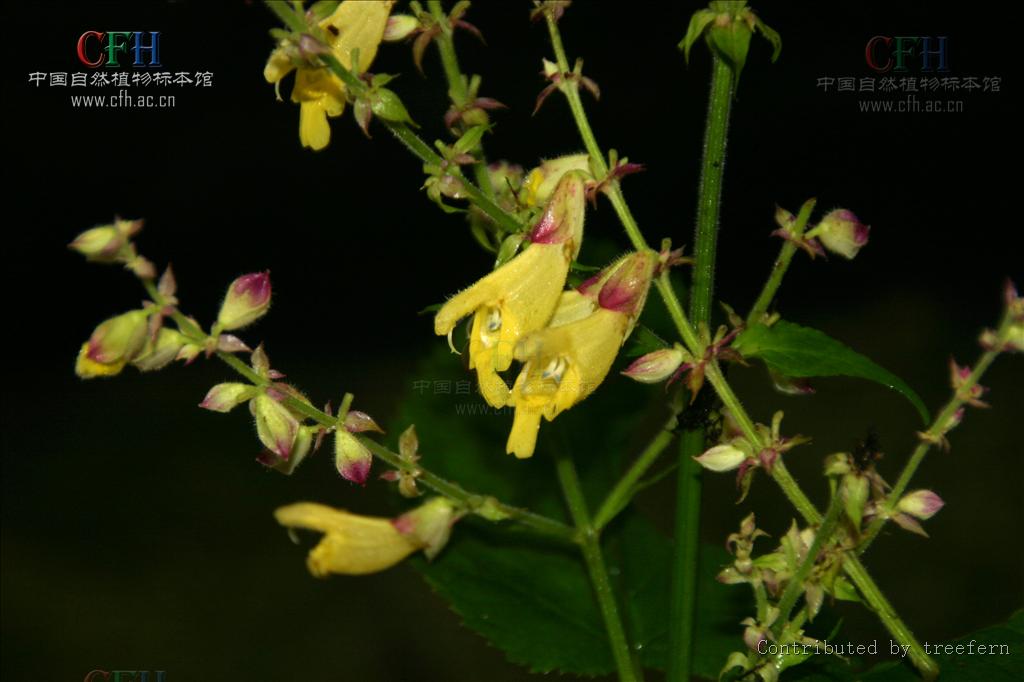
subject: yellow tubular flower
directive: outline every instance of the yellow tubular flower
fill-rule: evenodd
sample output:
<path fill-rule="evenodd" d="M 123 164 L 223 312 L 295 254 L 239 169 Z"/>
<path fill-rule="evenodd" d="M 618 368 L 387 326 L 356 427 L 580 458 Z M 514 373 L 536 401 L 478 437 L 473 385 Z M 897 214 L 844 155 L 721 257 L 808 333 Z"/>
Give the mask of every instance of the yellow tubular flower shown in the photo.
<path fill-rule="evenodd" d="M 292 528 L 302 528 L 324 532 L 323 540 L 308 554 L 307 565 L 310 572 L 317 577 L 324 577 L 331 573 L 351 575 L 362 575 L 384 570 L 398 563 L 423 546 L 412 537 L 403 534 L 397 530 L 390 519 L 375 517 L 360 516 L 315 503 L 297 503 L 275 510 L 275 517 L 280 524 Z"/>
<path fill-rule="evenodd" d="M 348 69 L 363 73 L 372 63 L 383 36 L 394 0 L 344 0 L 333 13 L 318 24 L 327 36 L 327 44 L 334 56 Z M 291 95 L 292 102 L 300 104 L 300 140 L 303 146 L 318 150 L 327 146 L 331 135 L 327 117 L 337 117 L 343 113 L 346 102 L 346 90 L 343 82 L 326 68 L 307 68 L 300 64 Z M 268 82 L 276 84 L 296 66 L 288 47 L 279 47 L 271 55 L 264 69 L 264 77 Z M 353 66 L 352 53 L 358 51 L 358 64 Z"/>
<path fill-rule="evenodd" d="M 482 396 L 493 407 L 503 407 L 509 399 L 509 389 L 498 373 L 508 369 L 513 359 L 517 342 L 524 335 L 544 327 L 552 317 L 567 277 L 570 262 L 578 252 L 582 237 L 585 203 L 583 174 L 567 173 L 563 177 L 547 205 L 541 218 L 529 235 L 531 243 L 522 253 L 449 300 L 435 316 L 435 332 L 439 335 L 450 335 L 458 321 L 470 314 L 474 314 L 469 343 L 469 366 L 476 369 Z"/>
<path fill-rule="evenodd" d="M 515 347 L 515 359 L 525 363 L 513 387 L 508 403 L 515 407 L 514 423 L 507 443 L 507 452 L 521 459 L 533 456 L 542 415 L 549 421 L 587 397 L 603 382 L 642 308 L 657 261 L 655 252 L 643 252 L 625 256 L 603 273 L 584 285 L 583 292 L 565 292 L 548 328 L 524 336 Z"/>

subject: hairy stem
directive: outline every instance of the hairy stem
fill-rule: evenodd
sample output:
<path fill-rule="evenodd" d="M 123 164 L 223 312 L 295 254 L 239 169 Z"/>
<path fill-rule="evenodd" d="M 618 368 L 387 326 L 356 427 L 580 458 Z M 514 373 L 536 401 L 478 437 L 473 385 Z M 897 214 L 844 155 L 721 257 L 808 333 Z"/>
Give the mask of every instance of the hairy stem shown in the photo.
<path fill-rule="evenodd" d="M 999 349 L 1007 340 L 1014 319 L 1006 312 L 996 332 L 997 341 L 995 347 L 982 353 L 970 374 L 939 413 L 929 428 L 920 435 L 921 440 L 909 458 L 883 505 L 882 511 L 866 530 L 864 538 L 858 548 L 858 553 L 863 553 L 875 539 L 887 521 L 923 460 L 934 444 L 942 441 L 951 421 L 958 410 L 962 408 L 967 401 L 969 394 L 1000 353 Z"/>
<path fill-rule="evenodd" d="M 674 430 L 677 424 L 677 414 L 674 410 L 667 421 L 610 492 L 594 516 L 593 525 L 597 530 L 601 530 L 621 512 L 629 503 L 636 491 L 636 485 L 674 438 Z"/>
<path fill-rule="evenodd" d="M 804 204 L 792 225 L 782 228 L 787 230 L 792 238 L 784 241 L 770 274 L 759 296 L 755 302 L 746 320 L 747 327 L 760 322 L 770 306 L 794 256 L 798 248 L 797 241 L 802 237 L 815 204 L 817 200 L 811 199 Z"/>
<path fill-rule="evenodd" d="M 561 522 L 518 507 L 502 503 L 492 497 L 468 491 L 458 485 L 415 464 L 419 481 L 436 492 L 460 503 L 470 512 L 485 510 L 521 524 L 541 534 L 572 542 L 579 542 L 576 530 Z M 280 401 L 289 409 L 327 428 L 336 427 L 338 420 L 337 416 L 332 416 L 310 404 L 290 396 L 283 396 Z M 272 383 L 232 353 L 217 351 L 217 357 L 240 375 L 256 386 L 266 386 Z M 413 466 L 401 458 L 399 454 L 364 436 L 356 436 L 377 458 L 398 470 L 408 470 Z M 182 333 L 201 346 L 209 339 L 209 335 L 185 315 L 173 307 L 170 314 Z M 160 294 L 152 280 L 141 280 L 147 292 L 155 303 L 162 308 L 167 307 L 166 299 Z"/>
<path fill-rule="evenodd" d="M 443 68 L 449 87 L 449 95 L 454 106 L 461 109 L 469 103 L 469 95 L 467 81 L 460 68 L 454 45 L 452 28 L 439 0 L 428 0 L 428 8 L 432 16 L 441 28 L 441 32 L 435 37 L 434 41 L 438 48 Z M 494 190 L 491 184 L 487 169 L 487 164 L 482 141 L 476 148 L 478 161 L 473 164 L 474 177 L 478 186 L 490 199 L 494 200 Z"/>
<path fill-rule="evenodd" d="M 811 571 L 820 552 L 831 541 L 838 524 L 843 508 L 840 495 L 836 494 L 832 498 L 825 516 L 816 530 L 814 539 L 806 555 L 787 585 L 779 601 L 779 612 L 774 622 L 783 627 L 789 622 L 791 612 L 804 588 L 804 583 Z M 777 627 L 776 632 L 781 630 Z"/>
<path fill-rule="evenodd" d="M 620 682 L 638 682 L 643 677 L 634 667 L 628 643 L 601 549 L 599 532 L 592 524 L 574 464 L 569 454 L 558 448 L 556 452 L 556 469 L 566 502 L 576 527 L 582 552 L 602 615 L 616 665 Z"/>
<path fill-rule="evenodd" d="M 673 577 L 670 594 L 670 659 L 667 679 L 671 682 L 681 682 L 689 679 L 692 671 L 694 633 L 696 578 L 698 560 L 702 469 L 694 458 L 703 451 L 705 444 L 705 429 L 699 427 L 685 431 L 680 439 L 674 538 Z M 702 167 L 698 193 L 694 256 L 689 312 L 693 325 L 709 325 L 714 284 L 717 238 L 730 114 L 734 83 L 733 72 L 727 63 L 712 53 L 712 72 L 706 121 Z"/>

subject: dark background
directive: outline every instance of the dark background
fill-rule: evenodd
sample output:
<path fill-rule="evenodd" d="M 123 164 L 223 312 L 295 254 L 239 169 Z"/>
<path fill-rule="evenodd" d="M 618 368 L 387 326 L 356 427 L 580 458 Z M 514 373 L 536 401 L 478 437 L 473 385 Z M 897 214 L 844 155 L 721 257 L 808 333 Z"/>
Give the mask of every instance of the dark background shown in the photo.
<path fill-rule="evenodd" d="M 331 147 L 317 155 L 299 147 L 297 107 L 276 101 L 261 75 L 274 18 L 258 3 L 6 5 L 4 282 L 6 353 L 3 410 L 3 678 L 80 680 L 91 668 L 164 669 L 170 679 L 515 680 L 526 676 L 466 630 L 407 566 L 367 578 L 314 581 L 269 512 L 295 499 L 315 499 L 367 513 L 387 513 L 388 493 L 377 483 L 360 492 L 337 478 L 326 455 L 311 460 L 291 479 L 266 472 L 253 461 L 258 445 L 245 415 L 212 415 L 194 408 L 209 386 L 230 376 L 225 367 L 206 361 L 145 376 L 131 370 L 110 381 L 79 382 L 72 371 L 75 352 L 99 320 L 138 304 L 141 292 L 131 277 L 113 268 L 92 266 L 64 248 L 76 233 L 118 215 L 147 219 L 139 247 L 159 265 L 173 260 L 185 309 L 205 322 L 214 316 L 225 285 L 239 273 L 269 268 L 274 278 L 274 312 L 244 338 L 266 341 L 273 362 L 319 401 L 350 391 L 386 425 L 396 401 L 410 396 L 411 371 L 433 338 L 430 321 L 415 313 L 480 275 L 491 261 L 473 243 L 460 217 L 442 215 L 420 193 L 421 169 L 378 125 L 367 142 L 347 116 L 333 123 Z M 823 329 L 900 374 L 935 408 L 947 399 L 947 358 L 973 359 L 977 332 L 999 316 L 1003 279 L 1022 276 L 1016 158 L 1010 156 L 1011 108 L 1005 98 L 1017 87 L 1010 42 L 996 39 L 991 20 L 922 2 L 876 3 L 769 3 L 761 14 L 784 38 L 782 58 L 770 66 L 766 44 L 755 39 L 734 112 L 720 239 L 719 296 L 744 310 L 756 294 L 779 245 L 768 237 L 775 202 L 794 210 L 810 195 L 824 208 L 848 206 L 873 226 L 870 244 L 854 262 L 797 259 L 779 298 L 788 318 Z M 953 453 L 930 456 L 916 483 L 940 491 L 949 506 L 928 524 L 931 540 L 892 533 L 880 540 L 869 562 L 897 608 L 927 641 L 951 637 L 1004 618 L 1021 603 L 1021 449 L 1017 438 L 1024 373 L 1017 357 L 1000 360 L 990 376 L 992 410 L 972 412 L 953 436 Z M 649 239 L 690 240 L 708 73 L 707 51 L 698 45 L 689 69 L 675 48 L 697 4 L 577 2 L 562 20 L 567 49 L 602 86 L 603 100 L 587 104 L 600 141 L 647 165 L 648 173 L 626 180 L 627 196 Z M 529 23 L 526 3 L 478 3 L 467 16 L 486 34 L 486 48 L 464 33 L 456 41 L 465 68 L 485 75 L 484 93 L 508 104 L 487 144 L 491 159 L 507 157 L 524 165 L 581 148 L 566 107 L 557 95 L 532 119 L 541 58 L 548 55 L 544 28 Z M 74 42 L 84 30 L 161 30 L 165 69 L 214 72 L 214 88 L 170 90 L 179 98 L 172 110 L 72 110 L 66 89 L 29 86 L 29 72 L 78 71 Z M 813 481 L 822 455 L 850 447 L 870 423 L 877 428 L 889 457 L 882 467 L 891 477 L 914 443 L 915 417 L 903 399 L 871 384 L 841 379 L 821 381 L 816 399 L 797 405 L 772 393 L 758 369 L 733 373 L 737 389 L 759 420 L 783 403 L 788 430 L 815 434 L 816 445 L 791 457 L 797 474 Z M 860 113 L 853 94 L 817 90 L 819 76 L 865 76 L 864 43 L 878 35 L 948 35 L 953 76 L 1002 76 L 1002 93 L 960 93 L 966 111 L 946 114 Z M 425 57 L 426 81 L 414 71 L 407 45 L 386 45 L 373 70 L 403 75 L 394 85 L 430 140 L 441 135 L 445 85 L 434 50 Z M 704 506 L 706 539 L 718 542 L 748 509 L 734 506 L 731 477 L 709 478 Z M 792 514 L 776 490 L 761 484 L 750 502 L 769 525 L 783 529 Z M 587 234 L 624 243 L 609 205 L 589 218 Z M 645 506 L 662 525 L 671 517 L 671 484 L 654 491 Z M 851 610 L 847 633 L 855 638 L 885 637 L 870 617 Z M 495 467 L 516 466 L 496 454 Z"/>

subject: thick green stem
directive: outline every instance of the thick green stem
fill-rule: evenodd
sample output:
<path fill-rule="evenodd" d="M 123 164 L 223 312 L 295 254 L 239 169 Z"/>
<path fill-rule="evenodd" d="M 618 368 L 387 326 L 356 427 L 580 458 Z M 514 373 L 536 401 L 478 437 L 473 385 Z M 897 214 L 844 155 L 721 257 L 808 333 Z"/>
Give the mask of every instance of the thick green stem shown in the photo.
<path fill-rule="evenodd" d="M 677 424 L 677 412 L 673 412 L 662 428 L 616 484 L 599 508 L 594 517 L 593 526 L 598 530 L 604 528 L 623 509 L 627 506 L 635 493 L 637 484 L 674 438 L 674 430 Z"/>
<path fill-rule="evenodd" d="M 700 545 L 699 532 L 701 497 L 701 466 L 693 459 L 704 451 L 705 434 L 702 428 L 684 430 L 680 437 L 674 529 L 674 545 L 669 596 L 669 647 L 670 655 L 666 680 L 683 682 L 690 679 L 694 652 L 696 588 Z"/>
<path fill-rule="evenodd" d="M 620 682 L 638 682 L 643 677 L 633 664 L 628 643 L 601 549 L 599 532 L 592 524 L 575 467 L 570 456 L 559 449 L 556 453 L 556 469 L 566 502 L 578 532 L 581 549 L 602 615 L 617 669 Z"/>
<path fill-rule="evenodd" d="M 691 679 L 694 633 L 696 577 L 698 562 L 702 468 L 693 458 L 704 450 L 705 434 L 703 427 L 685 431 L 680 441 L 674 538 L 673 577 L 670 593 L 670 657 L 667 679 L 671 682 L 680 682 Z M 712 54 L 712 72 L 706 121 L 702 167 L 698 192 L 694 258 L 689 311 L 691 322 L 698 326 L 709 325 L 713 290 L 719 216 L 734 78 L 730 65 Z"/>
<path fill-rule="evenodd" d="M 749 326 L 760 322 L 771 304 L 794 255 L 798 249 L 797 242 L 802 236 L 805 230 L 816 200 L 812 199 L 805 202 L 792 225 L 782 228 L 787 230 L 792 238 L 784 241 L 768 279 L 747 318 L 746 323 Z"/>
<path fill-rule="evenodd" d="M 712 74 L 705 131 L 703 159 L 698 195 L 693 271 L 692 276 L 693 287 L 690 296 L 690 316 L 695 324 L 708 323 L 713 295 L 717 238 L 729 123 L 734 81 L 732 68 L 712 52 Z"/>

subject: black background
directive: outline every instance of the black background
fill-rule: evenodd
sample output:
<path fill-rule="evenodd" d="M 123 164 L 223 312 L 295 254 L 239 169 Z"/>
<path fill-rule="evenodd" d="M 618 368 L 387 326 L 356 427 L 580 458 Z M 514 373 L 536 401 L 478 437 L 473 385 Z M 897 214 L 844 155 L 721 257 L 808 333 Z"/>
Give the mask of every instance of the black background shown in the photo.
<path fill-rule="evenodd" d="M 110 381 L 80 382 L 72 373 L 75 352 L 99 320 L 139 304 L 137 284 L 119 270 L 87 264 L 64 247 L 80 230 L 121 216 L 146 218 L 140 249 L 158 264 L 174 261 L 184 308 L 202 320 L 211 320 L 227 282 L 239 273 L 270 268 L 274 283 L 274 312 L 245 338 L 264 340 L 276 365 L 318 400 L 352 392 L 385 423 L 395 403 L 410 393 L 410 371 L 433 337 L 429 320 L 415 313 L 480 275 L 491 261 L 473 243 L 460 217 L 440 214 L 420 193 L 421 169 L 378 125 L 367 142 L 348 117 L 333 122 L 331 146 L 317 155 L 298 146 L 296 107 L 278 102 L 261 76 L 274 19 L 259 3 L 6 5 L 4 283 L 6 352 L 3 409 L 3 678 L 79 679 L 92 668 L 164 669 L 170 679 L 514 680 L 524 676 L 451 616 L 407 566 L 368 578 L 314 581 L 269 511 L 303 497 L 371 513 L 389 508 L 381 484 L 361 492 L 336 479 L 328 457 L 318 456 L 291 478 L 266 473 L 252 460 L 258 449 L 244 415 L 217 416 L 191 408 L 228 370 L 206 361 L 144 377 L 130 370 Z M 768 3 L 761 15 L 784 36 L 783 57 L 771 66 L 765 44 L 755 39 L 734 111 L 720 239 L 719 296 L 743 309 L 753 300 L 778 246 L 769 236 L 775 202 L 794 210 L 810 195 L 824 208 L 848 206 L 873 226 L 870 244 L 855 261 L 796 261 L 779 299 L 788 318 L 823 329 L 902 375 L 935 408 L 947 398 L 946 361 L 973 359 L 977 332 L 1000 314 L 1002 280 L 1023 274 L 1009 95 L 1016 86 L 1012 48 L 984 18 L 926 3 Z M 1024 398 L 1020 357 L 1001 360 L 990 377 L 992 410 L 971 412 L 954 437 L 952 454 L 931 456 L 917 482 L 940 491 L 949 506 L 928 524 L 931 540 L 893 533 L 880 540 L 869 562 L 893 601 L 925 640 L 948 638 L 1001 619 L 1021 603 L 1021 450 L 1015 432 Z M 699 45 L 688 69 L 675 47 L 696 4 L 577 2 L 562 21 L 567 49 L 602 86 L 603 100 L 587 104 L 600 142 L 648 165 L 646 173 L 626 180 L 627 196 L 649 239 L 690 240 L 708 74 L 707 52 Z M 479 2 L 468 16 L 487 36 L 486 48 L 464 33 L 456 41 L 465 69 L 484 74 L 484 93 L 508 104 L 487 144 L 489 156 L 524 164 L 581 148 L 564 103 L 555 95 L 536 118 L 530 115 L 547 46 L 544 27 L 529 23 L 526 3 Z M 171 88 L 178 105 L 170 110 L 73 110 L 67 89 L 31 86 L 28 73 L 79 70 L 74 43 L 85 30 L 160 30 L 166 70 L 214 72 L 212 89 Z M 1001 93 L 960 93 L 962 113 L 861 113 L 853 93 L 823 93 L 815 84 L 821 76 L 868 76 L 863 46 L 872 35 L 949 36 L 952 76 L 1001 76 Z M 839 379 L 822 382 L 813 403 L 785 404 L 790 429 L 816 435 L 815 450 L 792 455 L 798 475 L 814 477 L 822 455 L 847 447 L 872 423 L 882 436 L 890 476 L 914 443 L 915 416 L 899 397 L 873 385 Z M 407 45 L 386 45 L 373 70 L 403 75 L 394 83 L 428 140 L 441 136 L 445 86 L 435 51 L 427 51 L 425 80 L 415 73 Z M 748 508 L 735 506 L 731 478 L 709 478 L 704 504 L 707 540 L 719 542 Z M 735 373 L 736 388 L 763 421 L 782 401 L 752 369 Z M 750 503 L 781 531 L 791 514 L 776 489 L 757 489 Z M 589 218 L 588 234 L 625 243 L 607 203 Z M 851 609 L 848 632 L 856 639 L 885 638 L 870 617 Z M 663 525 L 671 515 L 671 486 L 662 486 L 645 505 Z M 496 454 L 495 467 L 516 466 Z"/>

